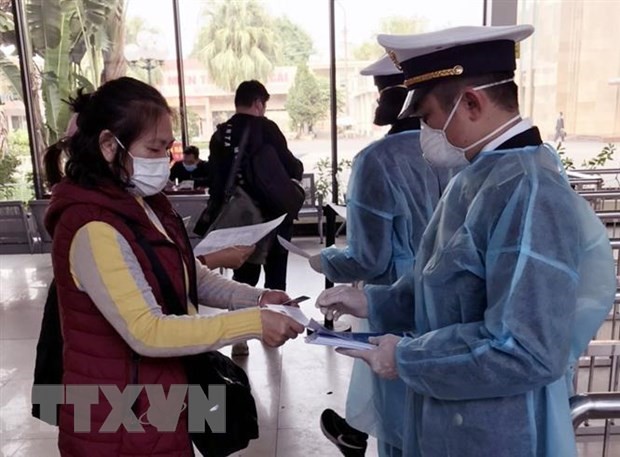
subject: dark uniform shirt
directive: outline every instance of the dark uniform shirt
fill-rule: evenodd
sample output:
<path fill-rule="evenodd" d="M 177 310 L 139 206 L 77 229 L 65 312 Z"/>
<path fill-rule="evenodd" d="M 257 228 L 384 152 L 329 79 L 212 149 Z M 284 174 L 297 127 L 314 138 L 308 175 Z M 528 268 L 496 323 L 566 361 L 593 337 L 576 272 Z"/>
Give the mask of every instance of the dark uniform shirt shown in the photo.
<path fill-rule="evenodd" d="M 208 162 L 199 160 L 195 169 L 189 172 L 184 166 L 183 162 L 176 162 L 171 169 L 170 176 L 170 180 L 174 182 L 176 178 L 180 182 L 193 179 L 195 188 L 202 187 L 202 188 L 209 187 L 210 183 L 209 179 L 210 169 Z"/>

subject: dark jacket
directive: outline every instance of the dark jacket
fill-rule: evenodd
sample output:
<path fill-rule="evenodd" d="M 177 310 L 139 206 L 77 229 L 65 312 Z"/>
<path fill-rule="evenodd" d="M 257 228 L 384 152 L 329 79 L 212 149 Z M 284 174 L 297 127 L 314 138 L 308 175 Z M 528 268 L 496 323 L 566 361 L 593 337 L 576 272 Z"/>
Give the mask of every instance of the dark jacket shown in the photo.
<path fill-rule="evenodd" d="M 161 194 L 145 199 L 160 220 L 173 242 L 156 229 L 134 197 L 118 187 L 103 185 L 95 189 L 86 189 L 66 181 L 54 186 L 45 222 L 47 229 L 53 236 L 52 256 L 54 275 L 57 285 L 63 342 L 63 385 L 115 384 L 122 392 L 128 384 L 160 384 L 167 391 L 172 384 L 186 384 L 186 375 L 181 359 L 138 357 L 102 314 L 87 294 L 76 287 L 70 268 L 69 250 L 73 237 L 79 228 L 91 221 L 103 221 L 113 226 L 127 240 L 137 257 L 145 276 L 165 314 L 169 314 L 149 259 L 139 246 L 128 222 L 153 246 L 155 253 L 168 271 L 188 271 L 191 284 L 195 284 L 195 262 L 182 225 L 167 199 Z M 99 431 L 111 408 L 106 399 L 101 395 L 99 402 L 91 406 L 91 432 L 74 433 L 74 407 L 69 404 L 60 406 L 59 447 L 62 456 L 72 457 L 91 456 L 159 456 L 189 457 L 193 455 L 192 446 L 188 435 L 187 412 L 181 413 L 175 432 L 160 433 L 153 425 L 144 424 L 144 433 L 128 433 L 123 426 L 114 433 L 100 433 Z M 180 303 L 186 303 L 185 283 L 182 275 L 170 275 Z M 138 418 L 150 408 L 144 390 L 132 408 Z M 188 294 L 195 297 L 195 288 Z"/>
<path fill-rule="evenodd" d="M 413 130 L 420 130 L 420 119 L 413 117 L 405 117 L 407 118 L 398 119 L 393 123 L 391 129 L 387 133 L 387 135 L 390 135 L 406 131 Z"/>
<path fill-rule="evenodd" d="M 247 159 L 250 155 L 259 151 L 262 144 L 257 138 L 262 137 L 262 142 L 273 146 L 277 153 L 280 161 L 290 178 L 301 180 L 303 173 L 303 164 L 289 151 L 286 139 L 277 125 L 266 117 L 258 117 L 246 114 L 235 114 L 226 122 L 219 125 L 211 138 L 209 147 L 210 151 L 209 161 L 210 167 L 210 198 L 214 200 L 213 210 L 218 212 L 224 197 L 226 183 L 234 158 L 234 150 L 239 144 L 243 133 L 250 121 L 254 122 L 253 128 L 261 129 L 255 134 L 251 135 L 247 150 L 244 154 L 244 160 L 241 166 L 239 182 L 250 196 L 257 198 L 256 193 L 247 183 L 248 163 Z M 267 215 L 271 215 L 272 212 L 268 202 L 258 201 L 261 208 Z"/>
<path fill-rule="evenodd" d="M 196 169 L 192 171 L 188 171 L 186 170 L 182 161 L 177 162 L 172 166 L 170 174 L 170 180 L 174 182 L 176 178 L 180 182 L 187 180 L 194 180 L 194 188 L 202 188 L 209 187 L 209 163 L 199 159 Z"/>

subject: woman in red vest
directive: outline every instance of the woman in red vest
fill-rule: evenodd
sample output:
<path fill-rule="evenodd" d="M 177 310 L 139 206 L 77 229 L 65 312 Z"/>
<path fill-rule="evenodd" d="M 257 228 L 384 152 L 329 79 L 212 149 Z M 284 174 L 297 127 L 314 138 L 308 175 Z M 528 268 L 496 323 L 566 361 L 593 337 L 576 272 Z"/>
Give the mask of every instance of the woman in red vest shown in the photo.
<path fill-rule="evenodd" d="M 258 289 L 228 280 L 204 266 L 194 258 L 183 223 L 161 191 L 169 180 L 168 151 L 173 142 L 171 110 L 162 95 L 150 86 L 132 78 L 121 78 L 106 83 L 92 94 L 79 93 L 70 103 L 77 114 L 75 133 L 64 142 L 49 149 L 45 161 L 47 177 L 52 189 L 52 197 L 46 217 L 46 227 L 53 237 L 52 258 L 58 293 L 63 339 L 64 385 L 116 385 L 122 393 L 128 384 L 160 384 L 166 393 L 173 384 L 186 384 L 186 374 L 180 356 L 199 353 L 252 338 L 259 338 L 269 346 L 278 346 L 303 331 L 301 326 L 286 316 L 259 308 L 263 303 L 281 303 L 289 298 L 284 292 Z M 141 420 L 143 433 L 129 433 L 122 425 L 117 431 L 102 433 L 101 429 L 113 407 L 101 393 L 99 401 L 90 406 L 90 432 L 75 431 L 73 404 L 61 405 L 59 421 L 59 448 L 62 456 L 153 456 L 193 456 L 187 429 L 187 410 L 181 412 L 175 432 L 162 432 Z M 186 315 L 171 315 L 170 305 L 164 298 L 170 291 L 162 291 L 152 263 L 158 263 L 170 278 L 177 300 L 187 311 Z M 197 303 L 233 311 L 210 316 L 196 314 Z M 146 395 L 141 395 L 133 407 L 136 417 L 142 418 L 149 407 Z M 146 240 L 158 262 L 152 262 L 143 247 Z M 62 172 L 59 159 L 63 151 L 67 157 Z"/>

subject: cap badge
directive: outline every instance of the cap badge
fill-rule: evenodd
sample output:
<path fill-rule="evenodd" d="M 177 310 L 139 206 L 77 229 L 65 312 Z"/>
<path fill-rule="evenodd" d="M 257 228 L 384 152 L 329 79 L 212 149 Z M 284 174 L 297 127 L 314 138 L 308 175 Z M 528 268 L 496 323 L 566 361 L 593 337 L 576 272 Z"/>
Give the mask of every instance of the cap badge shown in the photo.
<path fill-rule="evenodd" d="M 392 50 L 388 50 L 387 53 L 390 58 L 394 64 L 396 68 L 400 71 L 402 71 L 402 68 L 397 58 L 396 53 Z"/>

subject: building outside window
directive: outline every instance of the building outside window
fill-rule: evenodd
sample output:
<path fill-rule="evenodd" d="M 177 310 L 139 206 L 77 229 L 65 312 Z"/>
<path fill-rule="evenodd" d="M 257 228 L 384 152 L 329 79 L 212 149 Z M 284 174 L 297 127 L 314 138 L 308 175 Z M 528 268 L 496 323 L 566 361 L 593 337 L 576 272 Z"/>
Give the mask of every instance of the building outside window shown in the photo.
<path fill-rule="evenodd" d="M 614 18 L 620 17 L 620 2 L 601 0 L 514 0 L 508 1 L 474 0 L 438 0 L 413 4 L 405 0 L 386 0 L 363 9 L 356 0 L 334 0 L 338 120 L 337 125 L 339 157 L 349 160 L 369 142 L 382 136 L 385 131 L 371 124 L 376 96 L 372 78 L 359 76 L 360 69 L 383 54 L 374 37 L 379 33 L 419 33 L 457 25 L 480 25 L 491 8 L 511 10 L 517 23 L 532 23 L 537 29 L 533 37 L 521 44 L 516 80 L 519 86 L 521 111 L 539 125 L 546 140 L 557 141 L 556 127 L 562 112 L 564 149 L 577 166 L 598 153 L 607 143 L 620 139 L 620 48 L 613 45 L 620 37 Z M 209 138 L 217 125 L 234 112 L 234 89 L 243 79 L 260 79 L 272 94 L 267 113 L 286 133 L 292 150 L 303 161 L 307 171 L 317 171 L 317 163 L 330 159 L 329 84 L 329 3 L 252 0 L 228 2 L 185 0 L 179 2 L 188 142 L 200 146 L 206 159 Z M 70 114 L 63 101 L 81 87 L 91 90 L 110 78 L 128 75 L 150 82 L 162 92 L 174 109 L 179 110 L 179 86 L 172 2 L 168 0 L 119 0 L 89 3 L 84 15 L 57 1 L 16 0 L 26 6 L 33 57 L 33 101 L 37 142 L 44 147 L 62 137 Z M 25 132 L 25 109 L 17 90 L 11 99 L 6 94 L 12 82 L 19 81 L 19 69 L 12 36 L 12 3 L 4 1 L 0 13 L 5 32 L 0 35 L 4 58 L 13 63 L 13 74 L 0 69 L 1 111 L 6 132 Z M 226 54 L 232 51 L 213 37 L 226 36 L 230 43 L 248 36 L 256 37 L 246 54 Z M 243 18 L 244 29 L 231 27 L 230 17 Z M 60 26 L 67 20 L 73 27 Z M 37 27 L 45 19 L 46 28 Z M 175 134 L 181 139 L 180 125 Z"/>

